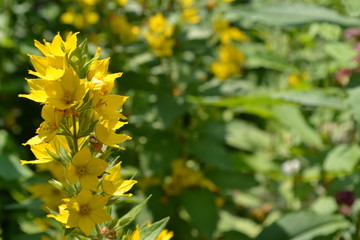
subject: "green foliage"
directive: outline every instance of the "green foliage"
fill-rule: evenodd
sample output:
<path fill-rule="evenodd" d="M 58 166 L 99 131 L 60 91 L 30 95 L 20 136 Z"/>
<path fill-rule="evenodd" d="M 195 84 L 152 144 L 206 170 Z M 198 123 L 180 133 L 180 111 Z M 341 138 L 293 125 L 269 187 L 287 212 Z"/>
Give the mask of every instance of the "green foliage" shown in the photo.
<path fill-rule="evenodd" d="M 39 208 L 43 202 L 28 199 L 31 194 L 26 189 L 33 184 L 48 182 L 49 176 L 33 166 L 20 166 L 20 159 L 36 159 L 20 145 L 33 136 L 41 121 L 40 110 L 26 100 L 17 98 L 18 93 L 26 91 L 24 77 L 29 78 L 26 71 L 33 68 L 28 62 L 27 54 L 41 54 L 33 45 L 33 40 L 51 39 L 58 31 L 65 38 L 67 31 L 78 32 L 79 39 L 85 39 L 78 50 L 72 53 L 70 65 L 81 67 L 75 70 L 84 78 L 89 66 L 97 58 L 89 59 L 86 53 L 94 54 L 97 46 L 101 46 L 101 58 L 111 57 L 109 72 L 122 72 L 116 92 L 130 97 L 122 110 L 129 119 L 124 131 L 134 138 L 126 144 L 126 151 L 118 151 L 110 157 L 122 160 L 124 176 L 138 180 L 137 189 L 132 193 L 140 199 L 152 194 L 152 199 L 145 200 L 130 210 L 133 202 L 122 199 L 116 203 L 126 209 L 117 213 L 117 224 L 111 227 L 123 233 L 143 220 L 151 222 L 163 219 L 150 225 L 140 225 L 141 239 L 154 239 L 165 227 L 174 233 L 174 239 L 186 240 L 209 239 L 223 240 L 254 239 L 357 239 L 359 232 L 359 194 L 356 189 L 360 182 L 359 167 L 360 81 L 359 66 L 360 6 L 358 1 L 347 0 L 299 1 L 263 0 L 235 1 L 231 2 L 207 0 L 194 1 L 190 8 L 196 8 L 201 21 L 190 25 L 184 18 L 180 1 L 151 1 L 129 0 L 124 6 L 117 1 L 74 1 L 13 1 L 4 1 L 0 13 L 0 108 L 0 239 L 39 239 L 45 235 L 58 240 L 57 227 L 50 223 L 44 231 L 33 219 L 46 214 Z M 149 29 L 149 20 L 160 11 L 174 27 L 171 38 L 175 40 L 171 55 L 157 56 L 145 36 Z M 244 61 L 236 64 L 239 71 L 222 80 L 213 69 L 213 64 L 228 56 L 220 50 L 227 43 L 235 46 L 228 55 L 233 55 L 235 49 L 244 55 Z M 214 26 L 218 19 L 229 21 L 228 28 L 241 30 L 247 39 L 243 41 L 231 40 L 227 42 Z M 78 137 L 87 136 L 94 127 L 85 118 Z M 338 195 L 347 191 L 354 192 L 354 204 L 348 199 L 339 199 Z M 69 162 L 70 156 L 63 148 L 60 155 L 52 156 L 60 161 Z M 90 101 L 79 109 L 80 116 L 93 107 Z M 123 22 L 117 26 L 120 17 L 136 28 L 130 30 Z M 134 39 L 131 35 L 132 31 L 139 33 Z M 72 228 L 65 231 L 70 237 Z M 227 32 L 229 37 L 237 34 Z"/>
<path fill-rule="evenodd" d="M 349 223 L 343 216 L 337 215 L 317 215 L 311 212 L 307 211 L 302 211 L 300 212 L 292 213 L 284 215 L 283 217 L 263 230 L 256 239 L 284 239 L 299 240 L 314 239 L 320 236 L 330 236 L 336 231 L 345 229 L 349 227 Z"/>

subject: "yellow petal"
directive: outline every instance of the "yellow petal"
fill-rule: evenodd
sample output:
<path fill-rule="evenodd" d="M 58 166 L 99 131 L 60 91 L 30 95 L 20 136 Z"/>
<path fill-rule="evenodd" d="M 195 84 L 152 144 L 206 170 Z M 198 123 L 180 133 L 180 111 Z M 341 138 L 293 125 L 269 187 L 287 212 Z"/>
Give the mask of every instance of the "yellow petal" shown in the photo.
<path fill-rule="evenodd" d="M 79 179 L 79 177 L 77 169 L 72 163 L 69 163 L 66 167 L 65 176 L 66 180 L 67 178 L 71 184 L 76 184 Z"/>
<path fill-rule="evenodd" d="M 78 212 L 74 211 L 69 211 L 69 216 L 67 221 L 67 225 L 72 228 L 73 227 L 78 227 L 79 225 L 79 220 L 81 216 Z"/>
<path fill-rule="evenodd" d="M 121 180 L 121 162 L 117 163 L 119 164 L 114 165 L 111 169 L 107 171 L 110 174 L 104 175 L 103 179 L 111 181 L 117 181 Z"/>
<path fill-rule="evenodd" d="M 26 79 L 27 82 L 30 88 L 34 90 L 43 90 L 44 88 L 45 80 L 43 79 Z"/>
<path fill-rule="evenodd" d="M 95 130 L 95 134 L 99 141 L 109 146 L 114 147 L 120 147 L 116 145 L 125 141 L 131 139 L 131 137 L 127 135 L 123 134 L 117 134 L 113 131 L 111 131 L 105 128 L 105 127 L 98 123 L 96 126 Z"/>
<path fill-rule="evenodd" d="M 76 153 L 72 160 L 72 163 L 77 167 L 85 167 L 85 165 L 92 159 L 90 150 L 88 146 L 83 147 L 78 153 Z"/>
<path fill-rule="evenodd" d="M 30 164 L 39 164 L 48 163 L 54 160 L 50 159 L 42 159 L 40 160 L 28 160 L 30 161 L 26 160 L 20 160 L 21 164 L 21 165 Z"/>
<path fill-rule="evenodd" d="M 44 90 L 30 90 L 30 94 L 20 94 L 17 96 L 29 99 L 33 101 L 41 103 L 45 103 L 47 99 L 48 96 Z"/>
<path fill-rule="evenodd" d="M 84 215 L 85 216 L 81 216 L 81 218 L 79 220 L 79 227 L 87 236 L 90 235 L 95 226 L 95 222 L 88 216 Z"/>
<path fill-rule="evenodd" d="M 112 221 L 112 218 L 108 215 L 104 209 L 98 209 L 95 211 L 91 211 L 90 215 L 89 216 L 92 220 L 93 221 L 96 223 L 101 223 L 105 222 Z"/>
<path fill-rule="evenodd" d="M 80 32 L 77 32 L 73 34 L 70 32 L 67 36 L 65 44 L 65 52 L 67 53 L 71 53 L 72 51 L 76 49 L 77 45 L 77 34 Z"/>
<path fill-rule="evenodd" d="M 103 173 L 108 165 L 109 164 L 105 161 L 101 159 L 97 158 L 92 158 L 90 162 L 87 164 L 86 169 L 87 173 L 92 174 L 90 175 L 95 175 L 97 176 Z"/>
<path fill-rule="evenodd" d="M 46 57 L 37 56 L 33 55 L 28 55 L 30 58 L 30 60 L 36 71 L 43 76 L 47 75 L 46 74 L 46 70 L 49 65 Z"/>
<path fill-rule="evenodd" d="M 39 41 L 35 40 L 34 42 L 36 43 L 34 44 L 36 48 L 38 48 L 45 56 L 49 54 L 49 52 L 45 45 L 41 44 Z"/>
<path fill-rule="evenodd" d="M 76 198 L 76 199 L 80 206 L 86 205 L 90 203 L 92 199 L 92 195 L 90 191 L 85 189 L 82 189 Z"/>
<path fill-rule="evenodd" d="M 96 175 L 82 174 L 84 175 L 80 175 L 80 184 L 83 188 L 84 189 L 88 189 L 96 191 L 99 183 L 98 179 Z"/>
<path fill-rule="evenodd" d="M 93 209 L 101 209 L 105 206 L 108 201 L 109 197 L 105 197 L 100 195 L 94 195 L 91 202 L 89 204 L 90 208 Z"/>
<path fill-rule="evenodd" d="M 103 178 L 102 183 L 102 190 L 108 195 L 114 195 L 112 194 L 116 191 L 116 187 L 113 181 L 108 180 L 104 180 Z"/>
<path fill-rule="evenodd" d="M 23 144 L 24 146 L 27 145 L 34 145 L 42 143 L 44 141 L 40 138 L 38 137 L 40 136 L 35 136 L 33 137 L 27 141 L 27 142 Z"/>
<path fill-rule="evenodd" d="M 57 56 L 62 56 L 64 55 L 64 51 L 63 51 L 61 46 L 63 42 L 63 40 L 60 35 L 59 32 L 54 38 L 51 44 L 50 51 L 51 54 Z"/>
<path fill-rule="evenodd" d="M 113 194 L 113 196 L 122 196 L 132 188 L 135 183 L 136 185 L 137 181 L 135 180 L 125 180 L 123 181 L 122 181 L 121 185 L 117 187 L 116 191 Z"/>

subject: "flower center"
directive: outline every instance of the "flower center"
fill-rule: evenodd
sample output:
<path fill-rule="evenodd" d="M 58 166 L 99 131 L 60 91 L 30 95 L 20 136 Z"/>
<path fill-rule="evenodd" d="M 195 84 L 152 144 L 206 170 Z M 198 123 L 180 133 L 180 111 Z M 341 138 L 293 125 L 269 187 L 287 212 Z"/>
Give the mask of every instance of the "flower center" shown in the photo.
<path fill-rule="evenodd" d="M 73 93 L 69 91 L 66 91 L 64 94 L 64 101 L 66 104 L 70 104 L 74 101 L 73 98 Z"/>
<path fill-rule="evenodd" d="M 85 173 L 86 171 L 84 167 L 80 167 L 78 170 L 78 173 L 81 175 Z"/>
<path fill-rule="evenodd" d="M 83 215 L 87 215 L 90 211 L 90 207 L 89 209 L 88 205 L 83 205 L 85 206 L 81 206 L 80 210 L 80 214 Z"/>

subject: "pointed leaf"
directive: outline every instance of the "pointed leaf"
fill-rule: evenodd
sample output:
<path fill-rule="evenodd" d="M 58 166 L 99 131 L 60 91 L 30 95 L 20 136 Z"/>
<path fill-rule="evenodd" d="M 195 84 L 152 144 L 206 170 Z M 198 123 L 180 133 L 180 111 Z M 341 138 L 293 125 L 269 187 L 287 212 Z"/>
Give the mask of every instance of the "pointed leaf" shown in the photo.
<path fill-rule="evenodd" d="M 169 220 L 169 217 L 168 217 L 156 222 L 149 226 L 147 226 L 141 229 L 141 240 L 156 240 L 158 236 L 165 227 Z"/>

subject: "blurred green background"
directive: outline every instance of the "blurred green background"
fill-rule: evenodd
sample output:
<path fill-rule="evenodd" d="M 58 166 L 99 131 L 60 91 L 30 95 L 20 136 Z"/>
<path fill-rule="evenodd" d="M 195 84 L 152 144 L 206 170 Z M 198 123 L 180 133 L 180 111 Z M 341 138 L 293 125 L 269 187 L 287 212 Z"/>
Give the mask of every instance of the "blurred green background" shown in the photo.
<path fill-rule="evenodd" d="M 36 193 L 29 191 L 29 186 L 48 181 L 49 175 L 31 166 L 20 166 L 20 159 L 34 159 L 28 148 L 21 145 L 34 135 L 41 121 L 41 106 L 16 95 L 28 92 L 25 79 L 30 77 L 26 71 L 33 69 L 27 54 L 42 55 L 34 46 L 34 40 L 50 40 L 59 32 L 64 38 L 69 31 L 79 32 L 79 42 L 87 37 L 91 55 L 101 46 L 101 58 L 111 57 L 110 72 L 125 72 L 117 82 L 117 93 L 129 96 L 124 112 L 129 122 L 124 131 L 134 138 L 126 144 L 126 151 L 118 151 L 127 177 L 136 171 L 138 183 L 133 193 L 140 198 L 152 194 L 151 199 L 139 219 L 155 220 L 170 216 L 167 228 L 175 233 L 174 239 L 188 240 L 197 239 L 237 240 L 242 239 L 359 239 L 360 228 L 359 193 L 356 189 L 360 180 L 359 170 L 360 150 L 359 142 L 360 104 L 360 2 L 349 0 L 287 0 L 197 0 L 156 0 L 152 1 L 134 0 L 47 0 L 0 0 L 0 240 L 46 239 L 44 233 L 56 240 L 56 227 L 41 218 L 47 214 L 40 208 L 44 199 L 35 199 Z"/>

